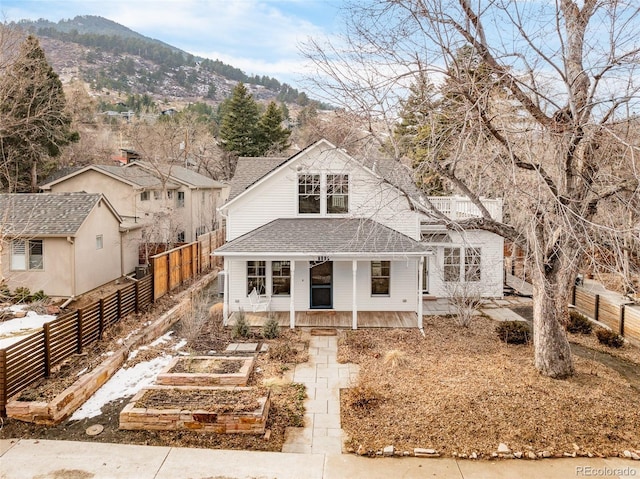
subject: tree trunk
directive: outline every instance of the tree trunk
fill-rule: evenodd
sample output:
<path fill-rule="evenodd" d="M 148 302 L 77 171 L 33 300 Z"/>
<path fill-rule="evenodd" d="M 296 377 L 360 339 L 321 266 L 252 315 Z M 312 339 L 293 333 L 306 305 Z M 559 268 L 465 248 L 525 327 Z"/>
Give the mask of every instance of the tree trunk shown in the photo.
<path fill-rule="evenodd" d="M 38 181 L 37 172 L 37 159 L 32 162 L 30 175 L 31 177 L 31 192 L 36 192 L 38 191 L 38 187 L 37 183 Z"/>
<path fill-rule="evenodd" d="M 556 278 L 549 274 L 539 273 L 534 276 L 533 293 L 533 336 L 535 356 L 535 367 L 543 375 L 558 379 L 569 377 L 574 374 L 574 367 L 570 347 L 562 320 L 563 312 L 569 305 L 563 304 L 565 296 L 564 291 L 566 287 Z"/>

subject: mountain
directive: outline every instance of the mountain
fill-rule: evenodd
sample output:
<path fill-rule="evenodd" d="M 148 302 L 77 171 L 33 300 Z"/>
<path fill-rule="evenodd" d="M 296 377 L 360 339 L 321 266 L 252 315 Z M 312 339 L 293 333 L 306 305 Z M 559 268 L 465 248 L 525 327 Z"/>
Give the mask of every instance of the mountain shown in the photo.
<path fill-rule="evenodd" d="M 249 76 L 239 69 L 220 61 L 198 57 L 158 40 L 147 37 L 117 23 L 99 16 L 77 16 L 73 19 L 63 20 L 56 23 L 41 19 L 36 21 L 22 20 L 13 24 L 38 36 L 49 61 L 64 83 L 77 78 L 87 83 L 95 93 L 107 95 L 147 94 L 155 99 L 182 102 L 204 101 L 210 103 L 218 103 L 228 97 L 239 80 L 245 83 L 256 100 L 275 100 L 303 106 L 309 102 L 307 95 L 288 85 L 268 76 Z"/>

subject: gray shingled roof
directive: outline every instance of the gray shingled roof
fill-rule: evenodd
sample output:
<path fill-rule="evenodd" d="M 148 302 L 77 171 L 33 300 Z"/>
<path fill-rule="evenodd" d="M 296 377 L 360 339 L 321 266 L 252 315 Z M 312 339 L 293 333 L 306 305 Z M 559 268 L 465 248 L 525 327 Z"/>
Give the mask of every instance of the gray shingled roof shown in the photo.
<path fill-rule="evenodd" d="M 238 238 L 217 249 L 217 253 L 255 254 L 266 253 L 294 253 L 316 255 L 328 255 L 344 253 L 399 254 L 423 254 L 431 248 L 409 237 L 370 219 L 322 218 L 292 218 L 290 219 L 277 219 Z"/>
<path fill-rule="evenodd" d="M 19 194 L 0 194 L 0 227 L 6 235 L 33 236 L 74 236 L 80 227 L 97 203 L 103 198 L 101 194 L 75 193 Z"/>
<path fill-rule="evenodd" d="M 247 189 L 251 185 L 264 176 L 285 162 L 290 158 L 260 157 L 240 157 L 238 160 L 235 173 L 230 183 L 230 191 L 229 200 L 231 200 Z"/>
<path fill-rule="evenodd" d="M 114 176 L 118 177 L 144 188 L 162 188 L 162 181 L 155 175 L 143 168 L 137 167 L 127 167 L 103 165 L 94 165 L 98 169 L 107 172 Z M 176 188 L 178 185 L 169 181 L 165 187 Z"/>
<path fill-rule="evenodd" d="M 133 169 L 143 169 L 147 171 L 151 174 L 158 174 L 158 170 L 162 174 L 167 176 L 175 181 L 181 182 L 191 187 L 204 188 L 221 188 L 226 185 L 220 182 L 189 169 L 178 165 L 159 165 L 155 166 L 147 162 L 137 161 L 125 166 L 124 170 Z"/>

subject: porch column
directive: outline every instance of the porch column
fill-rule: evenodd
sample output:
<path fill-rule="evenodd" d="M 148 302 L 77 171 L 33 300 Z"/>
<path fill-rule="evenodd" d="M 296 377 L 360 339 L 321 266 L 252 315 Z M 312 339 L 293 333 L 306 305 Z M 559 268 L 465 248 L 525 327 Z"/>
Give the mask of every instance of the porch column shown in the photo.
<path fill-rule="evenodd" d="M 418 290 L 418 306 L 417 310 L 418 320 L 418 327 L 421 331 L 423 328 L 423 288 L 424 260 L 424 256 L 420 256 L 419 261 L 419 267 Z"/>
<path fill-rule="evenodd" d="M 295 260 L 290 260 L 290 276 L 291 274 L 290 281 L 290 328 L 293 329 L 295 328 L 295 301 L 294 303 L 295 293 L 294 289 L 295 287 Z"/>
<path fill-rule="evenodd" d="M 224 275 L 223 276 L 224 280 L 223 299 L 223 325 L 226 326 L 228 322 L 229 308 L 229 283 L 230 279 L 229 274 L 229 261 L 225 255 L 223 266 Z"/>
<path fill-rule="evenodd" d="M 352 328 L 353 330 L 357 329 L 357 260 L 352 260 Z"/>

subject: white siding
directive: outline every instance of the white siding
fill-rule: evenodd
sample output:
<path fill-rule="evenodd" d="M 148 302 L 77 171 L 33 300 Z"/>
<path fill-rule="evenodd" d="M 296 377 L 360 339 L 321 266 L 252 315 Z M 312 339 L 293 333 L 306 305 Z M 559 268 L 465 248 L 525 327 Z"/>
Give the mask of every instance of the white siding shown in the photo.
<path fill-rule="evenodd" d="M 463 248 L 468 247 L 481 248 L 481 281 L 468 284 L 474 291 L 485 297 L 503 297 L 503 238 L 490 232 L 476 230 L 466 231 L 463 235 L 451 232 L 452 243 L 446 246 Z M 444 251 L 445 246 L 437 246 L 435 257 L 430 259 L 429 270 L 429 295 L 441 297 L 445 297 L 451 294 L 452 283 L 445 283 L 443 279 Z"/>
<path fill-rule="evenodd" d="M 415 239 L 419 239 L 419 222 L 417 213 L 410 210 L 408 201 L 398 190 L 370 173 L 339 150 L 333 150 L 321 153 L 316 149 L 288 165 L 254 188 L 230 206 L 228 212 L 228 239 L 232 240 L 278 218 L 290 218 L 297 217 L 297 187 L 298 175 L 304 173 L 319 174 L 323 177 L 328 174 L 349 174 L 349 215 L 300 215 L 304 217 L 345 217 L 370 218 L 399 231 Z M 325 210 L 325 201 L 323 196 L 322 209 Z"/>
<path fill-rule="evenodd" d="M 359 311 L 416 311 L 417 306 L 416 302 L 418 283 L 417 277 L 418 267 L 417 260 L 391 261 L 390 296 L 371 296 L 371 270 L 370 261 L 358 261 L 357 282 L 357 307 Z M 339 311 L 352 311 L 352 261 L 333 261 L 333 309 Z M 246 277 L 247 261 L 229 260 L 230 267 L 229 288 L 229 302 L 231 311 L 237 311 L 241 308 L 247 311 L 252 310 L 247 295 Z M 310 310 L 309 261 L 296 261 L 294 279 L 294 303 L 296 311 Z M 273 296 L 271 300 L 270 309 L 274 311 L 290 311 L 290 297 Z M 267 261 L 266 267 L 267 275 L 267 290 L 271 291 L 271 262 Z"/>

